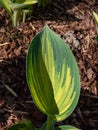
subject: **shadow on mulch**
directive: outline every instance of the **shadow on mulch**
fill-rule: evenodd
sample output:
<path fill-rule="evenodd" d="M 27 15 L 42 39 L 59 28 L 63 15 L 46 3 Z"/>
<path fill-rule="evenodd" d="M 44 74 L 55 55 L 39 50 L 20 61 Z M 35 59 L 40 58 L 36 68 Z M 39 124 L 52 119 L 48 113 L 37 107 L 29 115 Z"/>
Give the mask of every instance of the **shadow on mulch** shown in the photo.
<path fill-rule="evenodd" d="M 21 57 L 21 56 L 19 57 L 15 57 L 14 59 L 10 60 L 5 60 L 5 61 L 0 63 L 0 89 L 3 91 L 0 91 L 0 124 L 3 126 L 7 124 L 8 125 L 10 125 L 19 121 L 20 120 L 24 119 L 22 118 L 30 119 L 38 127 L 42 125 L 45 117 L 35 106 L 32 99 L 26 82 L 25 65 L 25 57 Z"/>
<path fill-rule="evenodd" d="M 67 20 L 68 22 L 75 21 L 80 21 L 80 19 L 79 19 L 72 14 L 68 13 L 67 10 L 71 9 L 78 5 L 80 1 L 73 0 L 73 2 L 68 0 L 69 1 L 65 0 L 60 1 L 62 0 L 60 0 L 56 1 L 58 0 L 53 0 L 51 4 L 47 7 L 43 8 L 35 7 L 34 10 L 32 17 L 30 20 L 47 20 L 54 21 L 58 21 L 62 22 Z"/>

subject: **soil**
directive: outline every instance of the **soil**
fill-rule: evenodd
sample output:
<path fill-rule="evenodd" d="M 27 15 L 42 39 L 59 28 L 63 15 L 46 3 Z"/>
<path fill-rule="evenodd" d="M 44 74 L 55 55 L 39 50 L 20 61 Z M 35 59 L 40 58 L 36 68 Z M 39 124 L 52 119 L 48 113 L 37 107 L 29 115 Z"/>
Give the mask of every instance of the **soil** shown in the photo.
<path fill-rule="evenodd" d="M 0 9 L 0 130 L 6 130 L 10 126 L 24 119 L 28 119 L 37 127 L 41 127 L 46 120 L 46 116 L 39 111 L 34 104 L 29 91 L 26 80 L 26 67 L 25 69 L 26 56 L 30 43 L 33 38 L 46 24 L 54 31 L 61 36 L 70 47 L 77 61 L 81 78 L 81 93 L 79 101 L 77 107 L 70 117 L 62 122 L 56 123 L 57 126 L 62 124 L 66 124 L 75 126 L 83 130 L 98 130 L 98 44 L 95 39 L 97 33 L 96 28 L 95 22 L 92 15 L 92 11 L 98 12 L 98 1 L 96 0 L 53 0 L 52 3 L 43 9 L 38 7 L 34 8 L 33 14 L 28 18 L 27 18 L 25 23 L 21 23 L 19 27 L 13 27 L 9 17 L 5 11 L 1 6 Z"/>

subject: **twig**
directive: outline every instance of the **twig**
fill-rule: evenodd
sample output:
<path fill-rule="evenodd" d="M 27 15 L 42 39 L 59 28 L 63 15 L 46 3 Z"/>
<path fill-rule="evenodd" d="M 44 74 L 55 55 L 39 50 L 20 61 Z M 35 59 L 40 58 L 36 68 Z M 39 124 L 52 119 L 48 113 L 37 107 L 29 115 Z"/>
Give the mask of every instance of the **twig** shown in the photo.
<path fill-rule="evenodd" d="M 9 92 L 16 97 L 18 97 L 16 93 L 7 85 L 4 85 Z"/>
<path fill-rule="evenodd" d="M 6 42 L 2 44 L 0 42 L 0 47 L 6 45 L 11 44 L 8 42 Z"/>
<path fill-rule="evenodd" d="M 81 94 L 81 96 L 93 98 L 98 99 L 98 96 L 86 94 L 87 95 Z"/>
<path fill-rule="evenodd" d="M 13 113 L 19 114 L 28 115 L 28 112 L 22 111 L 13 111 Z"/>

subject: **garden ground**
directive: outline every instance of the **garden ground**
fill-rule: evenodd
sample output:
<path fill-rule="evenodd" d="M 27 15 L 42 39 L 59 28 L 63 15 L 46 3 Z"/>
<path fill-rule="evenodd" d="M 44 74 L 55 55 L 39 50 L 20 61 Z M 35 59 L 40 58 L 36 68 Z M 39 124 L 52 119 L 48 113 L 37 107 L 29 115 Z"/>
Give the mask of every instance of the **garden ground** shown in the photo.
<path fill-rule="evenodd" d="M 5 10 L 0 7 L 0 130 L 4 130 L 14 123 L 16 123 L 25 118 L 30 120 L 36 127 L 40 127 L 44 122 L 46 120 L 46 116 L 39 111 L 34 104 L 31 98 L 30 93 L 26 81 L 26 71 L 25 67 L 26 57 L 29 45 L 33 37 L 47 24 L 53 30 L 63 38 L 64 40 L 70 47 L 73 52 L 78 64 L 80 74 L 81 78 L 81 93 L 79 101 L 77 107 L 70 117 L 62 122 L 57 123 L 56 125 L 67 124 L 75 126 L 83 130 L 98 130 L 98 45 L 95 40 L 96 34 L 97 34 L 96 29 L 95 23 L 92 14 L 93 9 L 98 14 L 98 1 L 96 0 L 54 0 L 49 6 L 44 9 L 38 7 L 34 8 L 33 15 L 28 18 L 25 23 L 21 23 L 19 27 L 14 27 L 13 29 L 10 19 Z"/>

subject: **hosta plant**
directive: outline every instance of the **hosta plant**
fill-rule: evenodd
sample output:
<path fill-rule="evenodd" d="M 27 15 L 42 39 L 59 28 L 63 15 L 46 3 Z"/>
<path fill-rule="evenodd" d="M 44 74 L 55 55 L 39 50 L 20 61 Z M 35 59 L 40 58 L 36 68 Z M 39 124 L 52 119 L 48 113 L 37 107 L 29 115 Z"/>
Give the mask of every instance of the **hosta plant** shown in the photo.
<path fill-rule="evenodd" d="M 0 3 L 2 7 L 6 10 L 10 17 L 12 21 L 13 26 L 18 26 L 20 21 L 21 21 L 21 16 L 24 23 L 26 16 L 26 15 L 31 13 L 32 9 L 32 5 L 38 2 L 37 0 L 0 0 Z"/>
<path fill-rule="evenodd" d="M 93 11 L 93 15 L 96 23 L 97 33 L 96 40 L 98 43 L 98 14 L 94 12 Z"/>
<path fill-rule="evenodd" d="M 6 10 L 10 17 L 12 22 L 13 26 L 18 26 L 21 20 L 24 22 L 25 22 L 26 16 L 31 14 L 32 12 L 32 5 L 36 4 L 37 3 L 39 4 L 37 5 L 44 7 L 50 3 L 52 1 L 50 0 L 0 0 L 0 5 Z"/>
<path fill-rule="evenodd" d="M 79 129 L 72 126 L 66 125 L 60 126 L 56 128 L 55 127 L 55 123 L 61 121 L 65 119 L 72 113 L 76 106 L 77 105 L 80 93 L 80 78 L 76 61 L 72 53 L 72 52 L 66 43 L 55 33 L 46 25 L 45 27 L 32 41 L 28 51 L 26 63 L 26 73 L 27 81 L 31 94 L 36 106 L 38 107 L 40 111 L 47 115 L 47 120 L 44 125 L 40 128 L 34 128 L 33 124 L 31 129 L 29 130 L 79 130 Z M 31 127 L 31 125 L 27 120 L 24 124 L 26 123 L 28 124 L 28 130 L 29 128 L 29 124 Z M 17 130 L 21 130 L 20 125 L 18 128 L 17 126 Z M 26 130 L 27 124 L 26 126 L 24 125 L 25 129 Z M 11 128 L 7 129 L 10 130 L 14 130 Z M 22 124 L 23 125 L 23 121 Z"/>

